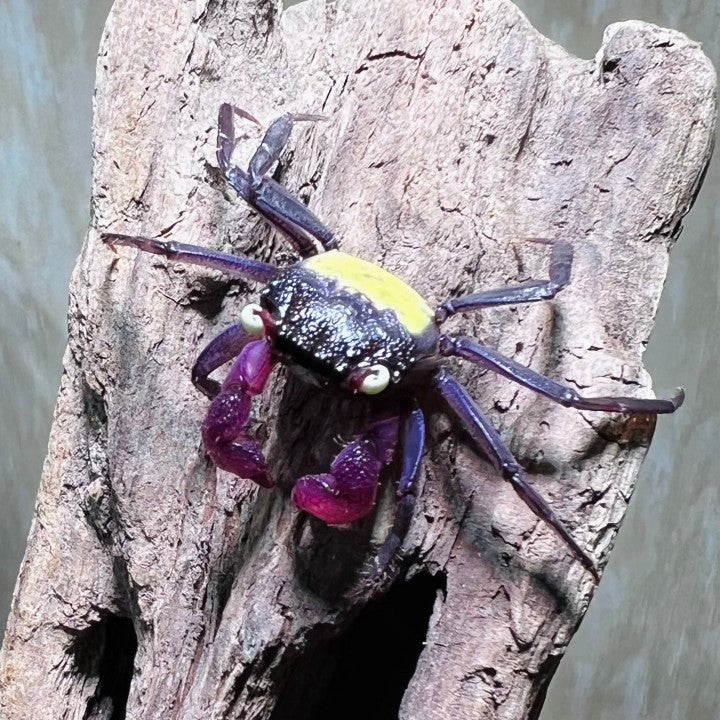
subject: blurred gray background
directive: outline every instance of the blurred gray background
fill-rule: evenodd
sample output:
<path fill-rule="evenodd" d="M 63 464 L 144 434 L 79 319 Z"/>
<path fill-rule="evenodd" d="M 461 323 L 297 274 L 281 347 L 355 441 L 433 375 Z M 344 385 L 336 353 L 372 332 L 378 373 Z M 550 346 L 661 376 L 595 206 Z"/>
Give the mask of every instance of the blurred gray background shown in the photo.
<path fill-rule="evenodd" d="M 720 429 L 720 383 L 716 382 L 720 348 L 720 164 L 716 158 L 675 250 L 655 329 L 646 357 L 658 393 L 666 395 L 683 383 L 688 395 L 681 413 L 660 422 L 609 567 L 584 622 L 554 680 L 542 716 L 543 720 L 588 719 L 716 720 L 720 715 L 720 574 L 717 561 L 720 544 L 718 461 L 714 451 Z M 0 630 L 4 624 L 29 525 L 45 452 L 65 342 L 65 317 L 69 276 L 89 220 L 91 102 L 96 50 L 111 0 L 4 0 L 0 6 L 0 236 L 0 468 Z M 717 68 L 720 64 L 720 0 L 521 0 L 517 3 L 538 29 L 580 57 L 591 58 L 599 46 L 605 26 L 621 19 L 636 18 L 679 29 L 701 42 Z"/>

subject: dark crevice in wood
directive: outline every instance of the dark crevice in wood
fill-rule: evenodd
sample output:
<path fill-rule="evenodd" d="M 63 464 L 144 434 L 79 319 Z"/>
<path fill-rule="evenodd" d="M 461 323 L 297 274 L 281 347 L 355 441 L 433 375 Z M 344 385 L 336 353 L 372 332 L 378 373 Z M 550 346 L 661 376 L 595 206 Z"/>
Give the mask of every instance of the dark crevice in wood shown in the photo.
<path fill-rule="evenodd" d="M 620 62 L 618 58 L 612 58 L 606 60 L 603 64 L 603 73 L 611 73 L 616 70 Z"/>
<path fill-rule="evenodd" d="M 89 427 L 96 432 L 104 431 L 107 423 L 107 410 L 103 396 L 86 381 L 82 382 L 82 394 L 85 413 Z"/>
<path fill-rule="evenodd" d="M 214 320 L 220 313 L 227 296 L 233 287 L 237 286 L 237 281 L 219 281 L 213 278 L 201 277 L 194 281 L 193 285 L 187 295 L 180 301 L 180 305 L 186 305 L 195 309 L 208 320 Z"/>
<path fill-rule="evenodd" d="M 84 630 L 73 640 L 71 651 L 75 668 L 78 673 L 96 682 L 95 692 L 88 701 L 83 720 L 125 720 L 127 702 L 132 678 L 135 655 L 137 648 L 137 638 L 132 621 L 128 618 L 112 614 L 107 615 Z"/>
<path fill-rule="evenodd" d="M 446 593 L 446 578 L 443 573 L 433 574 L 423 572 L 407 581 L 396 582 L 386 595 L 370 603 L 340 635 L 318 647 L 308 656 L 302 657 L 289 681 L 272 715 L 272 720 L 334 720 L 341 717 L 345 720 L 397 720 L 400 703 L 414 673 L 419 656 L 425 645 L 429 621 L 439 592 Z"/>

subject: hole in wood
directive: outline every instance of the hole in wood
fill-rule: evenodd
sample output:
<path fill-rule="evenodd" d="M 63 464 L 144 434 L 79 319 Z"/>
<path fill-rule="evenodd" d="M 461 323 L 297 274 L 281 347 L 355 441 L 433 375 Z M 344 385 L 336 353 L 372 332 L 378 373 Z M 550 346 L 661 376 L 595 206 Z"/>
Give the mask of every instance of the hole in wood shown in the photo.
<path fill-rule="evenodd" d="M 72 643 L 71 651 L 77 672 L 96 682 L 95 692 L 88 702 L 83 720 L 126 720 L 126 708 L 132 677 L 134 660 L 137 647 L 137 638 L 132 621 L 128 618 L 109 614 L 79 633 Z"/>
<path fill-rule="evenodd" d="M 343 633 L 321 646 L 309 657 L 301 657 L 272 716 L 272 720 L 392 720 L 397 720 L 401 700 L 415 671 L 419 656 L 424 646 L 428 625 L 438 591 L 446 591 L 446 575 L 423 572 L 405 582 L 397 582 L 384 597 L 369 604 Z"/>

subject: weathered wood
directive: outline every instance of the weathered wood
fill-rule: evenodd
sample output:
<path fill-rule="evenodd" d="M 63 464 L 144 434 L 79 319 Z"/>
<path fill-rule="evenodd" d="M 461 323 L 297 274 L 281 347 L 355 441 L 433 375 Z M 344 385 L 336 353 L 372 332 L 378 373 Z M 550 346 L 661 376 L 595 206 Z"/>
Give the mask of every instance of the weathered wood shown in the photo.
<path fill-rule="evenodd" d="M 201 450 L 198 430 L 207 401 L 190 384 L 188 368 L 201 344 L 235 319 L 239 302 L 258 288 L 125 250 L 114 256 L 96 240 L 98 229 L 157 234 L 287 262 L 286 245 L 226 190 L 214 163 L 215 119 L 222 100 L 247 108 L 267 122 L 287 109 L 326 113 L 331 121 L 299 130 L 281 164 L 282 181 L 301 195 L 341 238 L 343 247 L 400 274 L 433 302 L 461 292 L 544 275 L 543 249 L 521 242 L 527 236 L 566 237 L 576 249 L 573 283 L 551 304 L 496 310 L 452 322 L 503 351 L 590 394 L 651 394 L 642 361 L 672 247 L 709 161 L 715 113 L 715 74 L 698 45 L 676 32 L 633 21 L 610 26 L 595 61 L 579 61 L 543 37 L 506 0 L 307 2 L 282 13 L 268 0 L 116 1 L 99 53 L 95 115 L 92 226 L 73 277 L 65 371 L 34 521 L 0 660 L 0 712 L 3 718 L 120 718 L 178 718 L 313 718 L 339 650 L 328 638 L 347 632 L 373 591 L 356 588 L 357 576 L 392 517 L 390 482 L 376 516 L 350 531 L 325 528 L 293 509 L 286 493 L 292 478 L 329 460 L 337 433 L 346 434 L 345 407 L 281 377 L 263 399 L 255 426 L 284 490 L 265 491 L 212 468 Z M 548 682 L 591 598 L 594 584 L 559 540 L 522 505 L 482 458 L 441 416 L 432 419 L 422 493 L 394 591 L 414 575 L 426 578 L 408 585 L 432 610 L 426 640 L 402 703 L 400 717 L 415 720 L 536 717 Z M 495 377 L 465 366 L 458 372 L 572 532 L 604 565 L 653 429 L 647 418 L 623 420 L 562 409 Z M 345 702 L 353 710 L 378 691 L 354 668 Z M 246 159 L 259 138 L 249 126 L 236 155 Z M 424 623 L 421 611 L 397 613 L 396 623 Z M 378 637 L 376 667 L 391 651 Z"/>

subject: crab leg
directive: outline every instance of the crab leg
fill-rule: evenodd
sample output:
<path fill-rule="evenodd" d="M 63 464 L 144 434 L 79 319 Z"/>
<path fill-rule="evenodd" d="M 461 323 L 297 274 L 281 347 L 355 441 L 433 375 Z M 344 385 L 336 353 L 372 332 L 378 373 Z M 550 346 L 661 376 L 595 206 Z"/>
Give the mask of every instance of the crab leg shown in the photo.
<path fill-rule="evenodd" d="M 436 309 L 436 322 L 440 324 L 456 313 L 476 310 L 488 307 L 534 302 L 551 299 L 569 283 L 573 256 L 572 246 L 564 241 L 539 238 L 531 238 L 527 241 L 550 245 L 552 249 L 550 261 L 549 279 L 538 281 L 531 280 L 515 286 L 484 291 L 450 299 Z"/>
<path fill-rule="evenodd" d="M 221 389 L 220 383 L 207 377 L 215 370 L 238 355 L 245 346 L 252 340 L 256 340 L 257 336 L 249 333 L 240 323 L 228 328 L 212 340 L 202 351 L 198 357 L 192 369 L 192 381 L 195 386 L 211 399 L 218 395 Z"/>
<path fill-rule="evenodd" d="M 294 502 L 301 508 L 331 525 L 340 525 L 360 519 L 370 511 L 375 502 L 381 468 L 392 461 L 398 434 L 398 418 L 394 417 L 373 424 L 367 431 L 345 446 L 332 462 L 329 473 L 303 476 L 295 484 L 292 494 Z"/>
<path fill-rule="evenodd" d="M 221 389 L 210 405 L 202 430 L 203 442 L 208 454 L 217 466 L 241 477 L 251 479 L 263 486 L 270 487 L 275 483 L 267 477 L 264 457 L 258 443 L 243 432 L 249 420 L 252 397 L 261 393 L 276 361 L 266 340 L 257 340 L 246 344 L 222 385 Z"/>
<path fill-rule="evenodd" d="M 641 412 L 657 414 L 673 413 L 684 401 L 684 392 L 680 388 L 671 400 L 645 399 L 629 397 L 603 397 L 585 398 L 578 394 L 575 390 L 550 379 L 489 348 L 483 346 L 467 338 L 442 335 L 439 342 L 440 354 L 447 356 L 457 356 L 483 366 L 562 405 L 584 410 L 628 413 Z"/>
<path fill-rule="evenodd" d="M 598 580 L 597 571 L 592 560 L 580 547 L 557 517 L 545 500 L 526 480 L 525 472 L 502 441 L 498 433 L 481 413 L 463 387 L 445 369 L 441 369 L 435 374 L 434 383 L 456 417 L 498 470 L 535 515 L 553 528 L 593 577 Z"/>
<path fill-rule="evenodd" d="M 255 192 L 263 182 L 265 176 L 272 166 L 277 162 L 282 151 L 289 139 L 294 123 L 301 121 L 316 122 L 325 120 L 325 116 L 308 114 L 285 114 L 274 121 L 269 127 L 264 136 L 260 146 L 256 151 L 250 161 L 248 171 L 251 187 Z"/>
<path fill-rule="evenodd" d="M 221 270 L 231 275 L 266 283 L 276 277 L 279 270 L 272 265 L 250 258 L 223 253 L 204 247 L 131 235 L 111 233 L 101 233 L 101 240 L 113 249 L 119 245 L 132 247 L 149 253 L 161 255 L 171 260 L 183 263 L 193 264 Z"/>
<path fill-rule="evenodd" d="M 404 418 L 400 429 L 402 454 L 402 469 L 396 492 L 397 501 L 393 525 L 389 533 L 378 552 L 376 562 L 376 570 L 378 574 L 382 573 L 389 564 L 402 543 L 408 531 L 415 506 L 417 489 L 416 485 L 419 474 L 425 440 L 425 425 L 423 413 L 419 408 L 415 408 Z"/>
<path fill-rule="evenodd" d="M 297 251 L 304 257 L 317 254 L 313 239 L 317 240 L 327 250 L 337 247 L 337 241 L 328 228 L 298 199 L 266 175 L 272 165 L 276 162 L 290 135 L 294 121 L 316 121 L 325 119 L 320 115 L 286 114 L 272 123 L 266 133 L 260 146 L 251 159 L 247 172 L 231 164 L 231 157 L 235 144 L 234 121 L 233 116 L 237 114 L 257 122 L 246 112 L 226 103 L 221 105 L 218 118 L 218 133 L 217 154 L 218 164 L 228 182 L 248 204 L 254 208 L 267 220 L 287 236 Z"/>

